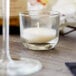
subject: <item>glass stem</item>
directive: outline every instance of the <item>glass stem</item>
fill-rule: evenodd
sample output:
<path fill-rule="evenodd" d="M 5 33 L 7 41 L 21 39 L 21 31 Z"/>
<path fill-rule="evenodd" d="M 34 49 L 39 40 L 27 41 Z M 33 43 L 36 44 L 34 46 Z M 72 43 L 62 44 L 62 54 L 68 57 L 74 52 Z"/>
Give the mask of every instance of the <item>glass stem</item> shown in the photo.
<path fill-rule="evenodd" d="M 9 22 L 10 8 L 10 0 L 1 0 L 3 1 L 2 5 L 3 3 L 3 8 L 2 6 L 3 12 L 2 11 L 3 15 L 3 60 L 6 61 L 4 60 L 8 61 L 12 61 L 10 54 L 9 47 Z"/>

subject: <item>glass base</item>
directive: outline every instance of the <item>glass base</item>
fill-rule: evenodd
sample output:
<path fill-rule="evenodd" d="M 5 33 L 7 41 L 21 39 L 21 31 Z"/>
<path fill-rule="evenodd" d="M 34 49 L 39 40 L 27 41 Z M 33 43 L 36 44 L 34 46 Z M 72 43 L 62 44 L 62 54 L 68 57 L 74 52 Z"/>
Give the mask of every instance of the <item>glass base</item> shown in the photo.
<path fill-rule="evenodd" d="M 57 36 L 56 38 L 52 40 L 48 43 L 28 43 L 24 41 L 23 44 L 27 49 L 36 50 L 49 50 L 54 48 L 58 42 L 58 38 L 59 39 Z"/>
<path fill-rule="evenodd" d="M 0 65 L 0 76 L 21 76 L 28 75 L 34 73 L 38 71 L 42 68 L 42 66 L 40 62 L 36 60 L 25 58 L 26 59 L 22 58 L 19 60 L 15 60 L 11 62 L 1 62 Z"/>

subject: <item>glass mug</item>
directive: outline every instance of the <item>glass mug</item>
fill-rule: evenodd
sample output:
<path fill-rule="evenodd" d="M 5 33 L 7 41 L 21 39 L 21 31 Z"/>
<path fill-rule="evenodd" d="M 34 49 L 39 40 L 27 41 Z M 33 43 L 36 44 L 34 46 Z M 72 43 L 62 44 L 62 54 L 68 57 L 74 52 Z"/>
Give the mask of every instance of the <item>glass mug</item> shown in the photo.
<path fill-rule="evenodd" d="M 50 11 L 37 12 L 37 11 L 32 10 L 30 11 L 31 13 L 28 12 L 28 11 L 24 13 L 20 13 L 19 15 L 20 23 L 20 36 L 22 40 L 23 45 L 27 48 L 33 50 L 49 50 L 54 48 L 58 42 L 59 36 L 59 28 L 58 30 L 59 22 L 59 16 L 58 12 Z"/>

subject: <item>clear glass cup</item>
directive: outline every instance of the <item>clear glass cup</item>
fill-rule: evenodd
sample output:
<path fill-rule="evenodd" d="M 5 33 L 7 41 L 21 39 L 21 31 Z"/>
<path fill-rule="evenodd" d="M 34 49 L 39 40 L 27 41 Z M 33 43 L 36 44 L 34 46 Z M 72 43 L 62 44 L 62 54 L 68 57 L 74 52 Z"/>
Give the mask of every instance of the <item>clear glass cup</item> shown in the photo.
<path fill-rule="evenodd" d="M 45 11 L 41 12 L 37 11 L 39 12 L 32 10 L 29 11 L 31 12 L 28 11 L 24 13 L 20 13 L 19 15 L 20 19 L 20 34 L 22 41 L 23 45 L 27 48 L 33 50 L 47 50 L 51 49 L 55 47 L 58 41 L 59 37 L 59 28 L 58 30 L 59 22 L 59 16 L 58 12 L 50 11 Z"/>

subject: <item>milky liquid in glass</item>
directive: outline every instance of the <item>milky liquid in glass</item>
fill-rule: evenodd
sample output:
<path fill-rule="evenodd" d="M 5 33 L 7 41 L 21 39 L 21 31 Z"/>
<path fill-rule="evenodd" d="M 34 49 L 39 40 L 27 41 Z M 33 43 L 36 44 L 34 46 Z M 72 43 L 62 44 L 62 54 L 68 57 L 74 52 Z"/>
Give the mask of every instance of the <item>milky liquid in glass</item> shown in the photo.
<path fill-rule="evenodd" d="M 28 28 L 28 29 L 26 29 L 23 31 L 22 38 L 23 39 L 23 44 L 24 44 L 24 46 L 30 46 L 30 49 L 32 49 L 34 46 L 37 46 L 37 48 L 36 47 L 34 48 L 35 50 L 39 50 L 39 47 L 40 49 L 45 50 L 46 49 L 47 50 L 47 49 L 50 49 L 54 47 L 54 45 L 56 45 L 56 42 L 58 41 L 58 37 L 56 37 L 56 30 L 53 29 L 47 29 L 47 28 Z M 38 48 L 38 49 L 37 49 Z"/>

